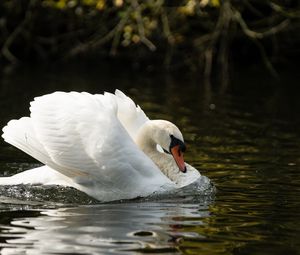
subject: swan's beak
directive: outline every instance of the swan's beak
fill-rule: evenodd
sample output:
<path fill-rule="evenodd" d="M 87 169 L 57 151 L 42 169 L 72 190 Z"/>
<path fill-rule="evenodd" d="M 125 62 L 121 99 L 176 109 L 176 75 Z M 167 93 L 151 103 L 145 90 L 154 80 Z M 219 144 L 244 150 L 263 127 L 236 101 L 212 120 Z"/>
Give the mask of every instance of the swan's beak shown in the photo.
<path fill-rule="evenodd" d="M 177 167 L 178 165 L 180 171 L 184 173 L 187 171 L 184 160 L 183 156 L 183 152 L 180 149 L 180 145 L 177 145 L 171 148 L 171 153 L 174 159 L 177 164 Z"/>

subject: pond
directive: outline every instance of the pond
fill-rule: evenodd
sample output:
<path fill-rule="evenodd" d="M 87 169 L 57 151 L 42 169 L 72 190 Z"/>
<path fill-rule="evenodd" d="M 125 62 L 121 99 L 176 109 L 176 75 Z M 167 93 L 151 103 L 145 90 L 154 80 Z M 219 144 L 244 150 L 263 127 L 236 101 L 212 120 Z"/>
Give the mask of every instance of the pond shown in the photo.
<path fill-rule="evenodd" d="M 24 186 L 0 188 L 0 254 L 186 254 L 300 254 L 300 138 L 299 134 L 300 112 L 298 81 L 300 77 L 293 77 L 289 74 L 283 74 L 282 81 L 275 81 L 260 71 L 250 73 L 242 71 L 230 84 L 230 88 L 226 93 L 219 91 L 216 85 L 203 84 L 195 75 L 179 73 L 175 76 L 146 73 L 122 72 L 116 69 L 83 67 L 79 69 L 73 67 L 60 70 L 56 68 L 20 70 L 16 74 L 2 78 L 0 88 L 0 123 L 2 128 L 10 119 L 22 117 L 29 114 L 29 102 L 36 96 L 59 90 L 68 91 L 87 91 L 91 93 L 100 93 L 118 88 L 122 90 L 141 106 L 149 117 L 166 119 L 176 123 L 183 133 L 187 144 L 186 160 L 214 183 L 216 191 L 204 194 L 196 199 L 183 196 L 149 200 L 124 201 L 100 204 L 76 190 L 59 187 L 36 187 Z M 40 165 L 35 160 L 0 140 L 0 176 L 7 176 Z"/>

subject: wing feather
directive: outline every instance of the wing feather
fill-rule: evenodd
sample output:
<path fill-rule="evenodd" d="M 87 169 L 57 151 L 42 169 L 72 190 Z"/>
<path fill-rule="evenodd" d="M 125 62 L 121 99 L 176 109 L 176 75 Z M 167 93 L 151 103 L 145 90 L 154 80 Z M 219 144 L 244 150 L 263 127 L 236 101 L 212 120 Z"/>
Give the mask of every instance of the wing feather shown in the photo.
<path fill-rule="evenodd" d="M 149 119 L 140 107 L 140 106 L 135 104 L 132 100 L 132 99 L 125 95 L 122 91 L 118 90 L 115 91 L 115 96 L 118 106 L 118 117 L 122 124 L 133 139 L 135 140 L 137 133 L 139 129 L 145 122 L 149 120 Z"/>
<path fill-rule="evenodd" d="M 56 92 L 55 93 L 36 98 L 31 104 L 30 108 L 32 121 L 36 134 L 37 138 L 45 148 L 54 163 L 75 171 L 81 175 L 90 174 L 99 167 L 99 159 L 95 158 L 95 149 L 105 143 L 107 136 L 104 131 L 109 130 L 109 126 L 112 124 L 113 108 L 104 107 L 100 100 L 87 93 L 78 93 L 74 92 L 70 93 Z M 62 168 L 62 173 L 68 175 Z"/>
<path fill-rule="evenodd" d="M 115 94 L 93 95 L 87 93 L 69 92 L 71 93 L 57 92 L 35 98 L 30 107 L 30 117 L 24 117 L 18 120 L 11 120 L 3 130 L 3 138 L 9 143 L 22 150 L 51 168 L 72 179 L 75 187 L 103 201 L 134 197 L 149 194 L 165 185 L 172 185 L 172 183 L 157 167 L 137 146 L 133 140 L 138 130 L 148 119 L 142 110 L 128 97 L 121 92 L 117 90 Z"/>
<path fill-rule="evenodd" d="M 120 196 L 126 192 L 131 193 L 134 185 L 137 191 L 146 190 L 145 183 L 152 183 L 152 189 L 155 190 L 155 185 L 160 186 L 170 182 L 147 156 L 137 147 L 132 138 L 143 123 L 148 119 L 142 110 L 134 104 L 132 100 L 119 91 L 116 91 L 116 95 L 107 93 L 103 95 L 92 95 L 88 93 L 70 92 L 72 93 L 58 92 L 35 98 L 30 107 L 31 116 L 23 119 L 10 121 L 4 129 L 3 137 L 8 142 L 64 175 L 72 178 L 75 182 L 92 189 L 92 183 L 98 182 L 97 192 L 105 195 L 108 191 L 116 193 L 115 197 Z"/>

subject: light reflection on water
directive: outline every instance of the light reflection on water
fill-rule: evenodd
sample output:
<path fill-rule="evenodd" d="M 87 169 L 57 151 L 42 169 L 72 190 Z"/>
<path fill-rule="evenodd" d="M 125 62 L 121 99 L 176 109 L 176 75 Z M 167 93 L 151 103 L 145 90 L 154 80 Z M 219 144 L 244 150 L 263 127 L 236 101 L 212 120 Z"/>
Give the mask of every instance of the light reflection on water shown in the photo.
<path fill-rule="evenodd" d="M 62 253 L 66 252 L 71 254 L 76 253 L 90 254 L 109 253 L 119 254 L 126 251 L 171 252 L 178 252 L 182 243 L 184 238 L 195 240 L 204 238 L 204 236 L 196 231 L 197 226 L 206 224 L 201 220 L 209 217 L 208 205 L 161 203 L 157 202 L 147 203 L 111 204 L 56 209 L 54 210 L 32 211 L 32 217 L 25 217 L 15 218 L 10 222 L 10 226 L 2 226 L 1 238 L 7 239 L 7 243 L 1 245 L 5 248 L 2 250 L 3 254 L 9 254 L 11 250 L 16 253 L 21 253 L 27 250 L 34 250 L 36 254 Z M 187 228 L 183 230 L 183 225 Z"/>
<path fill-rule="evenodd" d="M 300 185 L 299 168 L 300 164 L 299 109 L 295 100 L 295 93 L 290 96 L 281 92 L 267 93 L 253 92 L 220 96 L 212 90 L 202 88 L 190 80 L 153 78 L 134 80 L 127 76 L 107 78 L 100 81 L 97 77 L 79 77 L 73 74 L 67 80 L 60 74 L 42 74 L 37 80 L 31 81 L 32 76 L 21 77 L 25 84 L 21 85 L 14 79 L 6 81 L 11 86 L 1 87 L 2 109 L 11 109 L 0 113 L 2 127 L 9 119 L 27 114 L 28 103 L 33 96 L 56 90 L 83 90 L 93 92 L 112 91 L 112 84 L 116 84 L 138 102 L 151 118 L 164 118 L 172 121 L 180 127 L 184 134 L 188 149 L 185 155 L 186 160 L 211 179 L 217 187 L 217 192 L 214 198 L 193 201 L 180 198 L 157 201 L 137 201 L 99 205 L 77 206 L 83 203 L 94 203 L 87 198 L 68 190 L 51 191 L 58 200 L 51 198 L 43 202 L 43 193 L 36 188 L 31 191 L 28 201 L 5 198 L 0 205 L 0 247 L 6 248 L 1 251 L 13 254 L 26 250 L 36 254 L 62 253 L 91 254 L 123 253 L 206 254 L 299 254 L 300 248 Z M 12 174 L 31 167 L 34 160 L 0 142 L 0 170 L 2 175 Z M 21 95 L 30 82 L 36 85 L 25 96 Z M 73 207 L 66 207 L 71 203 Z"/>

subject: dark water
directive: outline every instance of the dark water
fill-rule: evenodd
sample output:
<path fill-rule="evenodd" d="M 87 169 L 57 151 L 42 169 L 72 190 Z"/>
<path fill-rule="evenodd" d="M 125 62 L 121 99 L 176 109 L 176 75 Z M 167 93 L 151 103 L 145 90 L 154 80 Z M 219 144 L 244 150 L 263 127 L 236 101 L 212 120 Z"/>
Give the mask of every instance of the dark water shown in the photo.
<path fill-rule="evenodd" d="M 298 80 L 286 74 L 279 83 L 258 74 L 242 74 L 233 81 L 227 93 L 221 95 L 214 86 L 203 85 L 193 77 L 181 74 L 176 77 L 154 75 L 121 73 L 117 70 L 98 70 L 94 71 L 82 70 L 76 71 L 72 70 L 59 72 L 54 70 L 24 71 L 2 79 L 0 90 L 0 123 L 2 127 L 10 118 L 17 118 L 27 114 L 29 101 L 35 96 L 58 90 L 73 90 L 99 93 L 105 90 L 111 91 L 115 88 L 120 88 L 135 100 L 151 118 L 163 118 L 173 121 L 181 128 L 188 146 L 186 160 L 211 179 L 217 188 L 216 194 L 207 194 L 198 199 L 189 199 L 185 196 L 153 201 L 134 201 L 106 204 L 97 204 L 90 198 L 76 191 L 59 187 L 0 187 L 0 248 L 2 254 L 78 254 L 277 254 L 300 254 L 300 138 L 299 133 L 300 116 Z M 37 162 L 1 141 L 0 146 L 0 175 L 5 176 L 36 166 Z"/>

